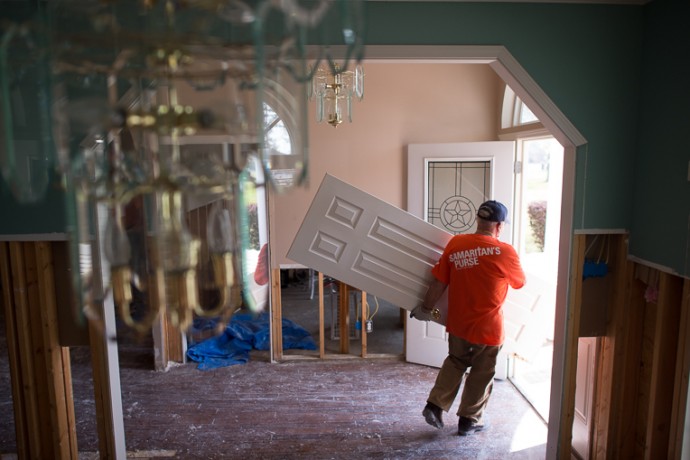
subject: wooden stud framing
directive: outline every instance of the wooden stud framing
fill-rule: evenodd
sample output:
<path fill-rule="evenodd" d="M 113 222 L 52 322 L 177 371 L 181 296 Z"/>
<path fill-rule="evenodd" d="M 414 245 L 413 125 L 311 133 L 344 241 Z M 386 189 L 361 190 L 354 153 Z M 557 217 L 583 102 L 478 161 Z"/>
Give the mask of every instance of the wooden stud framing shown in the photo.
<path fill-rule="evenodd" d="M 274 361 L 278 361 L 282 360 L 283 356 L 282 325 L 282 316 L 281 289 L 280 282 L 281 278 L 280 267 L 272 270 L 271 285 L 272 292 L 271 299 L 271 308 L 270 306 L 272 326 L 271 335 L 272 358 Z"/>
<path fill-rule="evenodd" d="M 367 295 L 365 291 L 361 291 L 361 319 L 360 317 L 361 325 L 361 357 L 366 359 L 367 355 L 367 335 L 366 324 L 365 322 L 368 317 L 368 311 Z"/>
<path fill-rule="evenodd" d="M 183 334 L 179 329 L 172 325 L 166 315 L 164 323 L 166 330 L 166 343 L 168 362 L 181 363 L 185 362 L 185 343 Z"/>
<path fill-rule="evenodd" d="M 659 288 L 654 335 L 649 403 L 646 423 L 645 454 L 645 459 L 653 459 L 666 458 L 670 433 L 670 417 L 673 401 L 673 386 L 676 363 L 682 284 L 682 280 L 678 277 L 662 272 L 659 279 Z"/>
<path fill-rule="evenodd" d="M 594 426 L 592 442 L 592 459 L 616 458 L 611 448 L 615 444 L 611 439 L 617 428 L 611 425 L 624 404 L 620 397 L 621 393 L 620 389 L 624 386 L 624 364 L 626 351 L 624 338 L 629 323 L 628 304 L 628 288 L 631 284 L 632 264 L 627 263 L 627 237 L 623 235 L 612 240 L 612 285 L 608 301 L 609 313 L 606 335 L 601 338 L 600 356 L 597 373 L 598 377 L 595 397 L 594 418 Z"/>
<path fill-rule="evenodd" d="M 558 458 L 570 458 L 572 449 L 572 432 L 574 416 L 575 394 L 575 387 L 577 367 L 578 336 L 579 326 L 579 308 L 581 303 L 582 279 L 584 256 L 586 245 L 586 235 L 574 235 L 573 241 L 570 289 L 566 325 L 567 329 L 565 335 L 566 341 L 565 348 L 566 352 L 564 366 L 564 375 L 563 379 L 564 385 L 559 424 Z"/>
<path fill-rule="evenodd" d="M 92 321 L 89 322 L 89 342 L 91 354 L 92 372 L 99 444 L 99 451 L 102 458 L 122 459 L 126 458 L 126 453 L 119 370 L 119 358 L 117 346 L 117 332 L 114 300 L 111 292 L 103 296 L 102 277 L 95 276 L 93 288 L 100 291 L 99 297 L 103 298 L 102 302 L 94 303 L 91 307 L 100 320 L 100 324 Z M 101 273 L 100 258 L 94 265 L 94 273 Z M 160 280 L 154 278 L 153 286 Z M 159 348 L 165 352 L 165 347 Z M 155 363 L 160 363 L 160 357 Z"/>
<path fill-rule="evenodd" d="M 17 289 L 19 280 L 13 280 L 10 258 L 10 250 L 9 243 L 0 243 L 0 271 L 2 275 L 2 280 L 7 336 L 7 341 L 11 378 L 16 436 L 17 452 L 20 458 L 28 458 L 31 450 L 31 428 L 29 424 L 33 422 L 30 412 L 29 402 L 22 391 L 25 387 L 25 376 L 21 368 L 21 356 L 18 317 Z"/>
<path fill-rule="evenodd" d="M 55 409 L 50 411 L 50 420 L 53 431 L 53 443 L 58 450 L 60 458 L 73 458 L 72 452 L 77 452 L 76 429 L 74 414 L 70 361 L 68 350 L 63 348 L 59 344 L 58 324 L 51 244 L 50 242 L 38 242 L 34 244 L 37 282 L 38 306 L 40 317 L 41 336 L 43 337 L 45 366 L 48 377 L 47 393 L 48 399 L 48 405 Z"/>
<path fill-rule="evenodd" d="M 28 292 L 24 263 L 23 243 L 10 243 L 10 250 L 12 281 L 15 297 L 15 310 L 17 314 L 17 328 L 18 346 L 20 358 L 20 370 L 23 383 L 22 388 L 24 396 L 26 414 L 28 419 L 29 441 L 32 448 L 37 450 L 37 454 L 42 455 L 42 442 L 40 438 L 40 428 L 38 424 L 40 416 L 37 399 L 36 372 L 30 358 L 33 354 L 33 335 L 31 331 Z"/>
<path fill-rule="evenodd" d="M 592 458 L 608 459 L 629 458 L 680 458 L 684 428 L 684 412 L 687 403 L 690 368 L 690 282 L 674 275 L 627 261 L 627 242 L 622 238 L 616 243 L 615 272 L 609 301 L 610 313 L 606 336 L 602 338 L 602 356 L 598 363 L 599 373 L 596 392 Z M 650 301 L 649 296 L 658 286 L 658 298 Z"/>
<path fill-rule="evenodd" d="M 340 348 L 339 350 L 341 354 L 348 354 L 349 352 L 350 329 L 349 312 L 349 286 L 341 281 L 339 291 L 339 306 L 338 310 L 339 320 Z"/>
<path fill-rule="evenodd" d="M 685 279 L 683 283 L 683 288 L 679 326 L 679 335 L 675 374 L 673 402 L 671 416 L 669 446 L 667 459 L 680 460 L 682 453 L 684 432 L 686 419 L 688 415 L 685 412 L 687 406 L 690 369 L 690 280 Z"/>
<path fill-rule="evenodd" d="M 10 354 L 10 369 L 13 393 L 18 454 L 23 458 L 78 459 L 69 356 L 68 350 L 59 345 L 54 283 L 54 270 L 50 242 L 13 242 L 2 244 L 2 278 L 7 290 L 4 294 L 8 333 L 8 347 Z"/>
<path fill-rule="evenodd" d="M 105 353 L 105 347 L 101 345 L 102 337 L 102 331 L 90 323 L 89 327 L 92 368 L 92 372 L 94 385 L 94 405 L 96 406 L 97 428 L 99 444 L 99 452 L 112 452 L 114 447 L 110 436 L 108 436 L 109 426 L 108 407 L 110 402 L 107 394 L 104 390 L 107 380 L 106 364 L 103 362 L 102 357 Z"/>
<path fill-rule="evenodd" d="M 638 443 L 634 441 L 636 436 L 638 410 L 636 403 L 641 392 L 640 369 L 643 358 L 643 341 L 645 326 L 645 313 L 644 284 L 634 279 L 634 269 L 631 268 L 630 283 L 628 287 L 629 299 L 626 309 L 627 319 L 627 330 L 623 337 L 625 352 L 622 357 L 623 363 L 623 372 L 619 381 L 622 385 L 618 388 L 620 405 L 619 409 L 612 420 L 611 425 L 615 428 L 614 437 L 610 436 L 609 444 L 614 443 L 609 450 L 611 458 L 633 458 Z"/>
<path fill-rule="evenodd" d="M 322 359 L 325 357 L 325 326 L 324 303 L 324 276 L 322 272 L 318 272 L 318 283 L 319 315 L 319 358 Z"/>
<path fill-rule="evenodd" d="M 152 333 L 154 352 L 154 369 L 157 371 L 166 371 L 170 360 L 168 344 L 168 334 L 169 328 L 167 325 L 168 320 L 165 307 L 166 299 L 165 280 L 164 273 L 158 262 L 159 261 L 158 246 L 149 238 L 147 239 L 148 255 L 153 267 L 157 267 L 152 271 L 149 281 L 148 298 L 149 308 L 159 309 L 159 314 L 153 322 L 152 329 Z"/>

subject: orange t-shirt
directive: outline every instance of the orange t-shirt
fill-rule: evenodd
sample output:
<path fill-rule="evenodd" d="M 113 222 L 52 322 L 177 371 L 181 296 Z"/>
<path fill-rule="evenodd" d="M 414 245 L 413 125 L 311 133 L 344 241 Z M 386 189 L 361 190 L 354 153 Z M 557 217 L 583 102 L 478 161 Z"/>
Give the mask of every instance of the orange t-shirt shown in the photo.
<path fill-rule="evenodd" d="M 518 289 L 525 284 L 525 276 L 515 249 L 510 245 L 490 236 L 475 234 L 455 235 L 447 245 L 443 254 L 432 270 L 432 274 L 440 281 L 448 285 L 448 316 L 446 326 L 447 332 L 472 343 L 496 346 L 502 344 L 504 340 L 503 314 L 502 307 L 507 294 L 508 286 Z"/>

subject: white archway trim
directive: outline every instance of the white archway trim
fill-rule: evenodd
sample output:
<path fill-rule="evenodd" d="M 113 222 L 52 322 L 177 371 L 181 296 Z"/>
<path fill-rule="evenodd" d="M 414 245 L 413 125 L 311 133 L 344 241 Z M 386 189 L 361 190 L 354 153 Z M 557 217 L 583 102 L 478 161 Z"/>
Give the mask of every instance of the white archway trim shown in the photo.
<path fill-rule="evenodd" d="M 506 48 L 502 46 L 463 46 L 443 45 L 439 46 L 427 45 L 411 46 L 389 45 L 371 45 L 366 48 L 366 61 L 394 62 L 398 61 L 409 63 L 417 61 L 424 63 L 434 62 L 443 63 L 473 63 L 488 64 L 515 92 L 518 96 L 542 122 L 545 126 L 564 147 L 573 146 L 577 147 L 586 143 L 586 139 L 582 135 L 531 77 Z"/>
<path fill-rule="evenodd" d="M 560 249 L 560 254 L 568 256 L 559 258 L 557 287 L 550 411 L 546 453 L 547 459 L 557 459 L 562 450 L 569 451 L 570 447 L 560 445 L 570 441 L 572 433 L 572 405 L 571 394 L 574 390 L 577 353 L 577 333 L 574 326 L 573 312 L 569 308 L 572 243 L 577 148 L 587 143 L 583 136 L 507 50 L 504 46 L 417 45 L 413 46 L 395 45 L 367 45 L 365 62 L 446 63 L 488 64 L 515 92 L 529 107 L 551 133 L 564 146 L 564 161 Z"/>
<path fill-rule="evenodd" d="M 501 47 L 504 51 L 491 65 L 495 72 L 515 91 L 518 96 L 542 122 L 544 126 L 553 133 L 554 137 L 566 148 L 569 144 L 576 147 L 585 144 L 586 140 L 565 116 L 508 51 Z"/>
<path fill-rule="evenodd" d="M 365 62 L 414 63 L 445 63 L 488 64 L 515 92 L 528 106 L 550 132 L 564 146 L 564 162 L 560 244 L 559 253 L 568 257 L 560 257 L 558 264 L 558 283 L 556 295 L 556 305 L 550 411 L 546 455 L 547 459 L 558 459 L 561 449 L 570 450 L 560 444 L 570 442 L 572 431 L 572 401 L 569 397 L 574 397 L 575 374 L 577 355 L 577 332 L 574 327 L 573 312 L 569 310 L 570 287 L 569 282 L 571 269 L 576 165 L 577 148 L 587 144 L 586 139 L 565 116 L 504 46 L 446 45 L 367 45 L 365 52 Z M 334 57 L 345 57 L 345 47 L 335 46 L 329 50 Z M 309 51 L 318 55 L 318 48 L 314 47 Z"/>

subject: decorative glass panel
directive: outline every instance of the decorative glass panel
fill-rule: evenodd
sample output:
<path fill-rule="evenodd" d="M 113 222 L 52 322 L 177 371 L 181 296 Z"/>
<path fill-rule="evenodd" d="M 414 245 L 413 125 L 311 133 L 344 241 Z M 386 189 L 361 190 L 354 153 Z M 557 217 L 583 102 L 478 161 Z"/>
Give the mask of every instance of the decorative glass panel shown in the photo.
<path fill-rule="evenodd" d="M 491 196 L 491 161 L 429 161 L 427 167 L 427 187 L 426 220 L 436 226 L 454 234 L 475 232 L 476 209 Z"/>

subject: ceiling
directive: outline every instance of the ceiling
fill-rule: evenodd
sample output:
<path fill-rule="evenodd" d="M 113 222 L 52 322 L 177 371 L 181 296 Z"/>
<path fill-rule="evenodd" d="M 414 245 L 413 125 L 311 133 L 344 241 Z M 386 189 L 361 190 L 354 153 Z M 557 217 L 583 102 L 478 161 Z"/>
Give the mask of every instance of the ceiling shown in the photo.
<path fill-rule="evenodd" d="M 649 3 L 654 0 L 367 0 L 380 2 L 391 1 L 410 1 L 421 2 L 425 1 L 432 2 L 464 2 L 487 3 L 558 3 L 581 4 L 597 4 L 628 5 L 643 5 Z"/>

